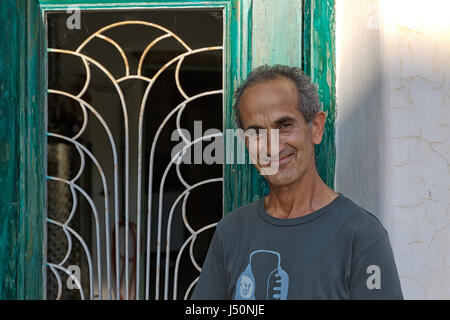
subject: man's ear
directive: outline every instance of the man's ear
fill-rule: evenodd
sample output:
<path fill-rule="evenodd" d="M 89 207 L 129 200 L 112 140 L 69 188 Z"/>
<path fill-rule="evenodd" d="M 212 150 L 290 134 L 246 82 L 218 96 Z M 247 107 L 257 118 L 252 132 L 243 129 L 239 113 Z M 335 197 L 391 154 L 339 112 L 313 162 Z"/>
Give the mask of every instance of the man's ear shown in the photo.
<path fill-rule="evenodd" d="M 311 123 L 311 131 L 313 143 L 317 145 L 321 143 L 323 135 L 326 118 L 327 114 L 323 111 L 318 111 Z"/>

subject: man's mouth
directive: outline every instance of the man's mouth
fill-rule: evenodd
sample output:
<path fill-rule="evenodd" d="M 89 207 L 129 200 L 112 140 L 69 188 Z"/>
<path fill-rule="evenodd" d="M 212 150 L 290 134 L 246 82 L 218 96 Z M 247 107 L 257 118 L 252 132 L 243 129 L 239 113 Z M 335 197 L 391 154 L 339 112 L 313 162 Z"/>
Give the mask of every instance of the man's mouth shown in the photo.
<path fill-rule="evenodd" d="M 290 161 L 294 156 L 294 153 L 292 153 L 276 159 L 271 159 L 266 161 L 264 161 L 268 163 L 262 166 L 264 167 L 280 167 L 284 165 Z"/>

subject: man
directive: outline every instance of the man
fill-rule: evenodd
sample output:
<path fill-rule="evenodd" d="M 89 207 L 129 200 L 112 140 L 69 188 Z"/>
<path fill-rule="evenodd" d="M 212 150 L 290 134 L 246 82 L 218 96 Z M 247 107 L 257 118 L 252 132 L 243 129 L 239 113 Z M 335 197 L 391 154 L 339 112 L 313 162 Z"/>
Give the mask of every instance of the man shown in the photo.
<path fill-rule="evenodd" d="M 224 217 L 218 224 L 193 295 L 193 299 L 365 299 L 402 299 L 402 293 L 388 234 L 377 218 L 340 193 L 336 193 L 325 184 L 318 174 L 314 159 L 314 146 L 321 143 L 326 116 L 321 110 L 316 87 L 300 69 L 280 65 L 260 67 L 254 70 L 236 92 L 235 100 L 236 123 L 246 132 L 250 130 L 278 130 L 278 150 L 271 150 L 269 142 L 266 147 L 270 163 L 263 164 L 256 160 L 255 165 L 260 172 L 265 165 L 278 167 L 277 173 L 265 176 L 269 183 L 270 194 L 264 198 L 235 210 Z"/>

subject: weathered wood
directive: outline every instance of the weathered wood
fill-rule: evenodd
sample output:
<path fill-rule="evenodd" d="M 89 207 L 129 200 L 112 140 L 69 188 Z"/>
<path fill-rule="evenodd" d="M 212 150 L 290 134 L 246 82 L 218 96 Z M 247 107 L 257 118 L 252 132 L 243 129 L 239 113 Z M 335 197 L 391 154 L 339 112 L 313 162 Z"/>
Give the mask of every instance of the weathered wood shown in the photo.
<path fill-rule="evenodd" d="M 17 290 L 17 260 L 18 250 L 17 246 L 18 240 L 19 186 L 18 180 L 19 172 L 19 144 L 18 140 L 19 130 L 19 118 L 20 84 L 21 80 L 19 58 L 15 53 L 20 52 L 21 42 L 20 32 L 21 22 L 18 12 L 20 9 L 15 1 L 5 1 L 0 8 L 0 19 L 5 22 L 0 32 L 0 42 L 5 46 L 0 52 L 0 95 L 0 184 L 2 188 L 0 195 L 0 299 L 15 299 Z"/>
<path fill-rule="evenodd" d="M 263 0 L 242 0 L 237 2 L 240 6 L 240 12 L 235 13 L 238 22 L 237 29 L 231 35 L 231 39 L 241 39 L 236 45 L 241 49 L 232 52 L 240 56 L 230 59 L 236 64 L 232 67 L 236 69 L 233 86 L 229 90 L 229 96 L 235 90 L 253 68 L 263 64 L 285 64 L 293 66 L 301 66 L 302 62 L 302 0 L 277 1 Z M 241 165 L 225 165 L 225 177 L 224 212 L 226 213 L 238 207 L 254 201 L 269 192 L 267 181 L 261 177 L 252 164 Z M 235 128 L 234 119 L 234 114 L 231 109 L 231 104 L 227 103 L 226 128 Z M 226 152 L 230 151 L 226 148 Z"/>
<path fill-rule="evenodd" d="M 1 61 L 1 86 L 0 99 L 1 103 L 0 132 L 0 147 L 1 153 L 0 182 L 4 189 L 0 194 L 0 299 L 38 299 L 43 297 L 43 248 L 45 200 L 45 147 L 43 99 L 45 95 L 43 84 L 40 46 L 41 42 L 40 15 L 37 1 L 22 1 L 6 0 L 0 8 L 0 16 L 5 25 L 0 32 L 0 37 L 6 46 L 0 53 Z"/>
<path fill-rule="evenodd" d="M 283 64 L 291 66 L 301 66 L 302 62 L 302 0 L 285 0 L 281 1 L 265 0 L 253 0 L 252 37 L 252 66 L 255 67 L 264 64 Z"/>
<path fill-rule="evenodd" d="M 323 104 L 323 110 L 327 115 L 323 139 L 320 145 L 316 147 L 315 153 L 316 157 L 316 163 L 319 174 L 329 187 L 334 188 L 335 180 L 335 164 L 336 160 L 335 137 L 335 118 L 336 110 L 335 87 L 335 0 L 311 0 L 305 1 L 304 16 L 304 57 L 303 62 L 305 71 L 318 86 L 320 99 Z"/>
<path fill-rule="evenodd" d="M 20 187 L 21 191 L 20 212 L 20 235 L 19 239 L 21 253 L 19 257 L 18 299 L 42 299 L 44 295 L 44 275 L 45 271 L 44 258 L 44 251 L 46 247 L 44 229 L 46 225 L 46 125 L 45 121 L 46 75 L 45 69 L 46 53 L 44 49 L 44 34 L 42 17 L 37 0 L 27 1 L 26 14 L 26 48 L 24 52 L 26 64 L 26 73 L 24 92 L 25 101 L 21 104 L 20 131 Z"/>
<path fill-rule="evenodd" d="M 122 7 L 129 8 L 133 6 L 138 7 L 146 7 L 173 6 L 178 7 L 182 6 L 185 7 L 190 6 L 213 7 L 219 4 L 225 5 L 235 0 L 204 0 L 206 1 L 198 0 L 134 0 L 101 0 L 97 1 L 91 0 L 38 0 L 42 8 L 49 9 L 59 7 L 64 10 L 67 6 L 76 5 L 82 9 L 88 7 L 97 9 Z"/>

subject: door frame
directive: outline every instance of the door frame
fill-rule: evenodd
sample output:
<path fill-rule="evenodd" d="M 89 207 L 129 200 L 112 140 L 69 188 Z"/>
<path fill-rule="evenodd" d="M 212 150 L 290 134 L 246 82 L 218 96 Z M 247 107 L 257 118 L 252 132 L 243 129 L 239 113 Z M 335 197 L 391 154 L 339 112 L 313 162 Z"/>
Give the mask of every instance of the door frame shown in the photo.
<path fill-rule="evenodd" d="M 77 5 L 81 8 L 149 8 L 162 7 L 166 8 L 181 7 L 223 7 L 229 23 L 224 31 L 228 33 L 224 56 L 226 73 L 224 87 L 228 94 L 224 95 L 224 130 L 236 128 L 232 108 L 234 91 L 251 69 L 265 60 L 274 63 L 301 65 L 319 87 L 319 93 L 328 116 L 323 142 L 316 150 L 316 157 L 319 173 L 330 187 L 334 188 L 335 143 L 335 95 L 334 0 L 291 0 L 274 4 L 272 10 L 283 10 L 287 13 L 293 3 L 299 3 L 303 12 L 301 30 L 290 30 L 294 35 L 277 44 L 278 52 L 267 52 L 268 56 L 252 62 L 252 56 L 262 43 L 252 43 L 253 26 L 257 25 L 264 30 L 264 25 L 275 28 L 269 21 L 258 23 L 259 15 L 253 15 L 254 0 L 218 0 L 212 1 L 190 0 L 141 1 L 135 0 L 100 0 L 95 5 L 93 0 L 39 0 L 21 1 L 9 0 L 0 9 L 0 15 L 13 15 L 9 22 L 13 29 L 3 33 L 12 38 L 9 45 L 19 56 L 7 55 L 5 61 L 10 61 L 11 71 L 8 75 L 0 75 L 14 95 L 6 96 L 2 88 L 1 98 L 13 107 L 8 108 L 2 107 L 2 116 L 5 121 L 0 122 L 0 151 L 4 152 L 0 174 L 8 179 L 0 199 L 0 278 L 0 299 L 45 299 L 46 285 L 46 267 L 45 263 L 46 249 L 46 156 L 47 56 L 47 49 L 44 19 L 46 11 Z M 255 200 L 268 192 L 267 183 L 251 165 L 224 164 L 224 183 L 224 214 L 240 206 Z M 292 40 L 301 42 L 292 49 Z"/>

